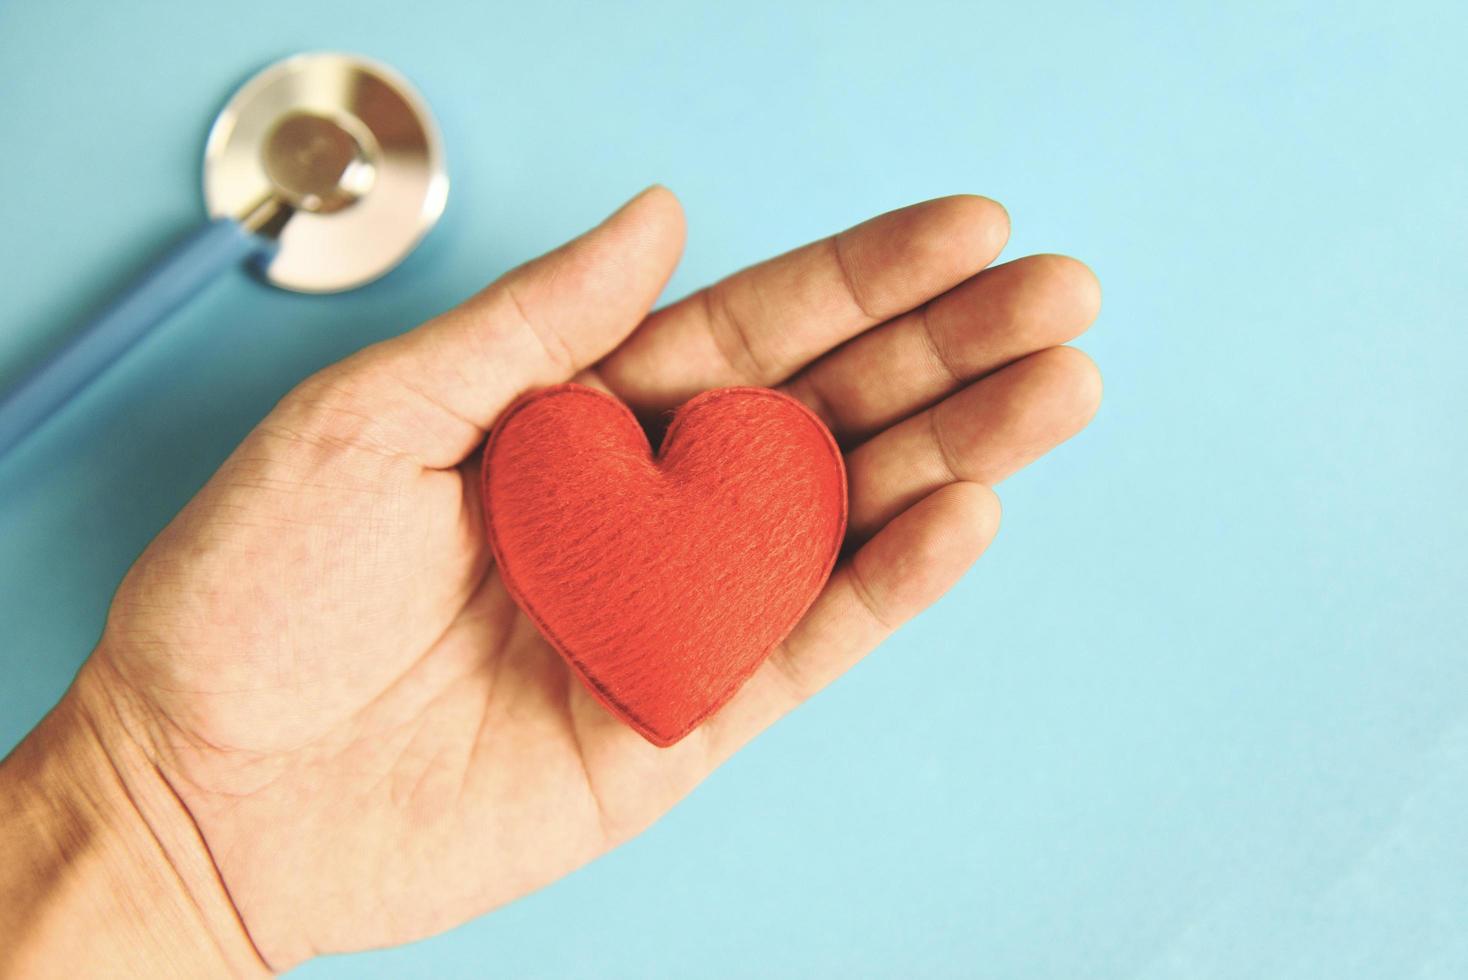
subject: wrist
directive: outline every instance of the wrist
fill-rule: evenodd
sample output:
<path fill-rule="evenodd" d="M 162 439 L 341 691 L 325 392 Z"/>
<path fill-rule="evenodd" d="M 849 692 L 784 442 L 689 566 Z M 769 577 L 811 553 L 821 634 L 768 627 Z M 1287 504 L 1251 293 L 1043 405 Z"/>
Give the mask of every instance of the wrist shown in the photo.
<path fill-rule="evenodd" d="M 253 947 L 190 815 L 146 753 L 129 737 L 114 700 L 105 695 L 90 663 L 61 702 L 0 766 L 0 975 L 43 976 L 253 976 L 269 973 Z"/>

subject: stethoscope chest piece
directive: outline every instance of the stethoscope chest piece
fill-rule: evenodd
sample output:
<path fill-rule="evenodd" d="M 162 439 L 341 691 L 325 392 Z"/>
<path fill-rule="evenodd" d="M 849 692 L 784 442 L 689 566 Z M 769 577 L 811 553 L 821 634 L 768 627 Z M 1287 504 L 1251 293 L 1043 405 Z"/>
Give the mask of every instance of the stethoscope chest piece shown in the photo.
<path fill-rule="evenodd" d="M 276 247 L 258 258 L 256 265 L 271 283 L 291 290 L 320 293 L 347 290 L 380 277 L 404 259 L 443 213 L 448 187 L 440 134 L 426 103 L 403 77 L 385 66 L 354 55 L 324 52 L 297 55 L 266 68 L 240 88 L 220 113 L 209 134 L 205 150 L 204 189 L 207 208 L 212 218 L 232 218 L 276 241 Z"/>
<path fill-rule="evenodd" d="M 382 276 L 403 260 L 443 214 L 448 187 L 440 134 L 426 104 L 406 80 L 391 69 L 361 57 L 336 53 L 307 53 L 278 62 L 253 77 L 228 102 L 209 132 L 204 159 L 204 192 L 211 220 L 184 238 L 8 391 L 0 392 L 0 458 L 134 346 L 166 316 L 226 271 L 248 261 L 272 284 L 298 292 L 327 293 L 354 288 Z"/>

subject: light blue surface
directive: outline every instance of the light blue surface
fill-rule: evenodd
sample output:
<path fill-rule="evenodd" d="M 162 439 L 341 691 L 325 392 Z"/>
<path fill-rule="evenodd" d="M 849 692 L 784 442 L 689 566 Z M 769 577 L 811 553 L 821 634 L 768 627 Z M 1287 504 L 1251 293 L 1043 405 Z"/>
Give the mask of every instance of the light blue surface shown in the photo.
<path fill-rule="evenodd" d="M 0 382 L 10 379 L 201 214 L 198 160 L 209 119 L 236 84 L 264 63 L 295 50 L 334 46 L 385 59 L 417 81 L 442 118 L 454 182 L 444 223 L 401 269 L 363 291 L 328 299 L 276 292 L 238 275 L 210 290 L 0 471 L 0 744 L 12 744 L 55 699 L 97 635 L 111 591 L 133 557 L 277 396 L 312 369 L 455 303 L 512 264 L 573 234 L 654 179 L 680 192 L 690 218 L 689 249 L 672 294 L 879 210 L 939 193 L 978 190 L 1006 203 L 1016 227 L 1009 253 L 1064 250 L 1089 259 L 1107 286 L 1107 309 L 1084 345 L 1107 373 L 1107 402 L 1090 432 L 1003 488 L 1005 527 L 987 558 L 940 606 L 723 770 L 650 833 L 570 880 L 446 936 L 401 950 L 314 963 L 301 976 L 1420 978 L 1468 977 L 1468 322 L 1468 183 L 1465 179 L 1468 16 L 1459 2 L 1057 5 L 906 2 L 883 10 L 847 3 L 484 4 L 460 0 L 296 4 L 12 0 L 0 9 L 0 183 L 7 195 L 0 235 Z"/>

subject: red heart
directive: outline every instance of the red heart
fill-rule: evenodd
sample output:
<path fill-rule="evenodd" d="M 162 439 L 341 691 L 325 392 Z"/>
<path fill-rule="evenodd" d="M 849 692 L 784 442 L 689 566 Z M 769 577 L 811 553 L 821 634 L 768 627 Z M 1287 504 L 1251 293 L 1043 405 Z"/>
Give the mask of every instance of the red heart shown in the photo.
<path fill-rule="evenodd" d="M 764 388 L 729 388 L 702 393 L 677 410 L 656 457 L 638 421 L 620 401 L 581 385 L 565 384 L 524 396 L 505 412 L 490 435 L 484 455 L 483 488 L 489 540 L 503 580 L 517 603 L 605 706 L 655 745 L 671 746 L 727 702 L 801 619 L 827 580 L 839 553 L 846 523 L 846 475 L 838 445 L 818 418 L 794 399 Z"/>

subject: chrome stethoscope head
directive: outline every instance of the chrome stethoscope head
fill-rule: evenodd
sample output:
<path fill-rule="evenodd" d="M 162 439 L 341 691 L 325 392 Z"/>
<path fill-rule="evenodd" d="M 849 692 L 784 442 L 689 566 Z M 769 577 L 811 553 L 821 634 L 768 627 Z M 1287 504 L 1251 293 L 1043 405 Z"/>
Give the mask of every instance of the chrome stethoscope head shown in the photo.
<path fill-rule="evenodd" d="M 296 55 L 265 68 L 239 89 L 221 111 L 208 135 L 204 163 L 204 193 L 210 217 L 238 219 L 248 230 L 274 238 L 277 247 L 256 262 L 267 281 L 287 289 L 316 293 L 348 290 L 381 276 L 404 259 L 443 214 L 448 188 L 441 137 L 428 106 L 405 78 L 384 65 L 356 55 L 322 52 Z"/>
<path fill-rule="evenodd" d="M 247 260 L 272 284 L 298 292 L 327 293 L 350 289 L 380 277 L 402 261 L 443 214 L 448 187 L 440 134 L 427 105 L 406 80 L 387 67 L 356 55 L 308 52 L 268 66 L 236 92 L 214 122 L 204 152 L 204 192 L 211 220 L 178 244 L 10 390 L 0 393 L 0 457 L 17 445 L 151 331 L 168 314 L 228 270 Z"/>

